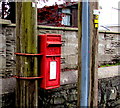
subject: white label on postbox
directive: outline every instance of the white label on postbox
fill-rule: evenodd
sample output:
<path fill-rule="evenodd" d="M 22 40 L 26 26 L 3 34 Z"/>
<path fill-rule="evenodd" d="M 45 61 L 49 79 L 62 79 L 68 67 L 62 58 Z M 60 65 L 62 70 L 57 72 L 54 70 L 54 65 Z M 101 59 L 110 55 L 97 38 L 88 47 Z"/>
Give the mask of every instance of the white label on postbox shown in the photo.
<path fill-rule="evenodd" d="M 50 64 L 50 80 L 55 79 L 56 79 L 56 63 L 57 65 L 56 61 L 51 61 Z"/>

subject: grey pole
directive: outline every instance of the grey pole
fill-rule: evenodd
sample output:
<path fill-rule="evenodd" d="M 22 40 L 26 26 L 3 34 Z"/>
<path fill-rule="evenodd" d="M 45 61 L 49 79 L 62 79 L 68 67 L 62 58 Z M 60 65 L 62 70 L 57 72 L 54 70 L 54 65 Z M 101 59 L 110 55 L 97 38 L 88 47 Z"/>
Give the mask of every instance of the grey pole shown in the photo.
<path fill-rule="evenodd" d="M 90 57 L 90 52 L 89 54 L 90 48 L 89 49 L 90 44 L 89 46 L 90 40 L 90 28 L 89 24 L 90 25 L 89 10 L 89 0 L 83 0 L 82 3 L 82 46 L 81 50 L 82 58 L 82 66 L 81 73 L 82 71 L 81 76 L 81 93 L 80 106 L 83 107 L 81 106 L 86 106 L 86 107 L 88 106 L 89 94 L 89 79 L 90 81 L 89 76 L 90 72 L 89 69 L 90 59 L 89 61 Z"/>

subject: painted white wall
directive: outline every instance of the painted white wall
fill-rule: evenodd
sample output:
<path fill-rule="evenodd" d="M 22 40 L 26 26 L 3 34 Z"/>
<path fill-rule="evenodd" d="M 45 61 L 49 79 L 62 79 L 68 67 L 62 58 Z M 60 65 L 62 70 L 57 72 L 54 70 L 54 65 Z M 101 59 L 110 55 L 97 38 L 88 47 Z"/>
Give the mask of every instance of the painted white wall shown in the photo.
<path fill-rule="evenodd" d="M 118 4 L 120 0 L 99 0 L 99 6 L 103 8 L 101 9 L 100 9 L 99 24 L 102 25 L 117 25 L 118 23 L 118 12 L 119 10 L 120 11 L 119 9 L 118 11 L 118 5 Z"/>
<path fill-rule="evenodd" d="M 37 7 L 40 8 L 44 7 L 45 5 L 48 6 L 54 5 L 55 3 L 59 4 L 63 4 L 63 3 L 71 1 L 71 2 L 75 2 L 79 0 L 49 0 L 44 3 L 43 0 L 39 0 L 37 1 L 38 3 Z"/>

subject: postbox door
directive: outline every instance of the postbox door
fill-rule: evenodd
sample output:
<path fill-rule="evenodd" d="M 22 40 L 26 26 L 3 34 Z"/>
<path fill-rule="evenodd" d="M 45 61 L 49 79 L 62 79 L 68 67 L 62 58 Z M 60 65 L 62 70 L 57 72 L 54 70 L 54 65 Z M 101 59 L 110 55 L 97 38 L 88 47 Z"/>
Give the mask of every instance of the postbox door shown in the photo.
<path fill-rule="evenodd" d="M 57 85 L 57 87 L 60 86 L 60 57 L 47 57 L 47 66 L 46 79 L 46 85 L 47 87 L 51 87 L 55 88 Z"/>

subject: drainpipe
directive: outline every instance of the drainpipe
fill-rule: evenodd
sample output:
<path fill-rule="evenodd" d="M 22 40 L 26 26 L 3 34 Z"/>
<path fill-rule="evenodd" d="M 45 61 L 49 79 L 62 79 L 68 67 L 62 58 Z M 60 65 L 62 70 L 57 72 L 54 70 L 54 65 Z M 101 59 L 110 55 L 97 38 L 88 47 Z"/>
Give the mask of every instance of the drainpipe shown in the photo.
<path fill-rule="evenodd" d="M 88 103 L 89 97 L 89 81 L 90 83 L 89 74 L 90 74 L 89 69 L 90 59 L 89 61 L 90 57 L 90 52 L 89 54 L 90 48 L 89 49 L 90 44 L 89 46 L 90 40 L 90 29 L 89 31 L 90 27 L 90 20 L 89 15 L 90 17 L 89 10 L 89 0 L 83 0 L 82 3 L 82 46 L 81 50 L 82 60 L 81 75 L 81 93 L 80 106 L 83 107 L 81 106 L 86 106 L 87 108 L 89 101 Z"/>

